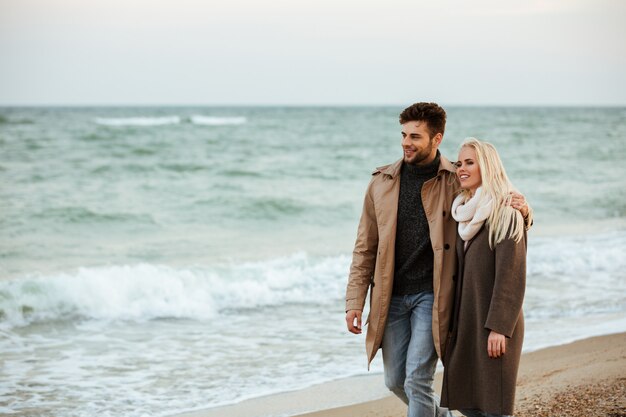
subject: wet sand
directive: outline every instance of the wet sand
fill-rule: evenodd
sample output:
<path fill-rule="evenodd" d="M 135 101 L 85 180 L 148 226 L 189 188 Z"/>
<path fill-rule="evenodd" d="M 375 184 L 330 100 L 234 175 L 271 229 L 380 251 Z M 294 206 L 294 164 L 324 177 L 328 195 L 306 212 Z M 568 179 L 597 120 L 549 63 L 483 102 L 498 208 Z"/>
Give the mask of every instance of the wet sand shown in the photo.
<path fill-rule="evenodd" d="M 515 417 L 626 417 L 626 332 L 591 338 L 523 354 L 519 370 Z M 382 374 L 344 379 L 318 385 L 307 389 L 249 400 L 235 405 L 182 414 L 177 417 L 250 417 L 273 416 L 324 417 L 402 417 L 406 415 L 406 406 L 385 389 Z M 440 391 L 441 373 L 436 376 L 436 391 Z M 362 402 L 364 397 L 378 399 Z M 337 407 L 336 404 L 352 404 Z M 310 413 L 306 410 L 319 410 Z"/>

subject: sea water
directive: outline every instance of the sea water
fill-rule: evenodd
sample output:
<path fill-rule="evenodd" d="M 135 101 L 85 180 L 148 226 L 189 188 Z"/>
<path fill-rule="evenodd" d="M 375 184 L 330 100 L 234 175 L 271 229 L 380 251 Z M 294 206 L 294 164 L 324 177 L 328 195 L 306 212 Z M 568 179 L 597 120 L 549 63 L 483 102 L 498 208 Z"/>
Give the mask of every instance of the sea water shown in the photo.
<path fill-rule="evenodd" d="M 20 416 L 168 416 L 181 411 L 211 407 L 367 372 L 363 336 L 350 335 L 345 329 L 343 297 L 365 188 L 373 169 L 401 158 L 399 107 L 70 108 L 0 108 L 0 414 Z M 524 193 L 535 211 L 535 223 L 529 235 L 525 350 L 531 350 L 597 334 L 626 331 L 626 108 L 509 108 L 449 107 L 442 153 L 454 161 L 461 141 L 470 135 L 495 143 L 514 184 Z M 378 357 L 372 371 L 383 369 Z"/>

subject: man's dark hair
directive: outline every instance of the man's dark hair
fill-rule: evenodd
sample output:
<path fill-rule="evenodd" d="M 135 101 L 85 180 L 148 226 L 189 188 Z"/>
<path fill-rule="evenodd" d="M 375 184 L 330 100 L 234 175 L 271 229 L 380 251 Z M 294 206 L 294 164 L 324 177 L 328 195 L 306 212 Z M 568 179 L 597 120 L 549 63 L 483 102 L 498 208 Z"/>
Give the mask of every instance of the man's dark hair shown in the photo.
<path fill-rule="evenodd" d="M 444 109 L 435 103 L 419 102 L 412 105 L 403 110 L 399 117 L 400 125 L 412 121 L 417 121 L 426 122 L 431 139 L 438 133 L 444 134 L 446 119 L 446 113 Z"/>

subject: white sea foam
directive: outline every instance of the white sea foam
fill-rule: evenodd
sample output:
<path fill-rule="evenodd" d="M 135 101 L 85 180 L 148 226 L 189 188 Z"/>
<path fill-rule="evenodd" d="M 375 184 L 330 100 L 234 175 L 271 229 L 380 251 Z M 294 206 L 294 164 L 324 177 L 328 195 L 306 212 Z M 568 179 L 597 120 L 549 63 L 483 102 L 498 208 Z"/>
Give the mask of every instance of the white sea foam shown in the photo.
<path fill-rule="evenodd" d="M 36 276 L 0 282 L 0 324 L 5 327 L 21 326 L 36 322 L 82 318 L 102 320 L 146 320 L 165 317 L 180 318 L 207 319 L 225 309 L 239 309 L 295 303 L 323 303 L 341 296 L 349 260 L 345 255 L 311 262 L 304 253 L 289 257 L 260 262 L 208 268 L 194 268 L 178 269 L 160 265 L 141 264 L 130 266 L 115 266 L 84 268 L 72 273 L 64 273 L 48 276 Z"/>
<path fill-rule="evenodd" d="M 304 252 L 292 256 L 256 262 L 205 267 L 174 268 L 169 266 L 146 264 L 81 268 L 76 271 L 45 276 L 39 275 L 0 281 L 0 326 L 7 328 L 54 320 L 90 319 L 139 321 L 165 317 L 203 320 L 231 310 L 304 303 L 321 304 L 342 299 L 350 258 L 346 255 L 311 260 Z M 571 237 L 565 239 L 542 237 L 529 239 L 527 287 L 525 309 L 528 319 L 563 318 L 620 311 L 626 303 L 626 258 L 622 255 L 626 244 L 626 231 L 598 235 Z"/>
<path fill-rule="evenodd" d="M 239 116 L 235 117 L 222 117 L 198 115 L 194 115 L 188 118 L 183 118 L 179 116 L 173 115 L 172 116 L 150 117 L 135 117 L 113 118 L 95 118 L 95 123 L 106 126 L 142 126 L 146 127 L 155 126 L 174 125 L 188 122 L 197 125 L 215 126 L 242 125 L 247 123 L 247 118 Z"/>
<path fill-rule="evenodd" d="M 95 121 L 98 124 L 108 126 L 157 126 L 177 124 L 181 123 L 181 118 L 178 116 L 164 116 L 160 117 L 137 117 L 115 118 L 96 118 Z"/>
<path fill-rule="evenodd" d="M 230 309 L 241 309 L 303 303 L 322 304 L 342 298 L 349 264 L 348 255 L 311 260 L 304 252 L 292 256 L 256 262 L 206 267 L 174 268 L 169 266 L 145 264 L 83 268 L 73 272 L 0 281 L 0 324 L 4 327 L 21 326 L 36 322 L 82 318 L 101 320 L 147 320 L 163 317 L 205 319 Z M 572 317 L 593 313 L 608 313 L 621 310 L 626 303 L 626 259 L 622 254 L 626 244 L 626 231 L 567 238 L 530 238 L 528 260 L 528 278 L 525 308 L 528 319 Z"/>
<path fill-rule="evenodd" d="M 219 117 L 196 115 L 190 116 L 190 120 L 193 124 L 202 125 L 218 126 L 222 125 L 241 125 L 247 123 L 247 119 L 244 117 Z"/>

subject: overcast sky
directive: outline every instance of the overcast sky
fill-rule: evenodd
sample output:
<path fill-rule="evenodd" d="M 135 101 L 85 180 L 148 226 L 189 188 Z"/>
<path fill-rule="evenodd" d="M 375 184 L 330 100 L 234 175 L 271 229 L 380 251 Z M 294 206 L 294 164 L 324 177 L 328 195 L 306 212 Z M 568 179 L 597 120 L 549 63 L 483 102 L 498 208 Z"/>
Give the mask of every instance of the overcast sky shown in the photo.
<path fill-rule="evenodd" d="M 167 104 L 251 105 L 400 104 L 431 100 L 446 104 L 486 105 L 626 105 L 626 0 L 377 0 L 0 0 L 0 105 Z"/>

